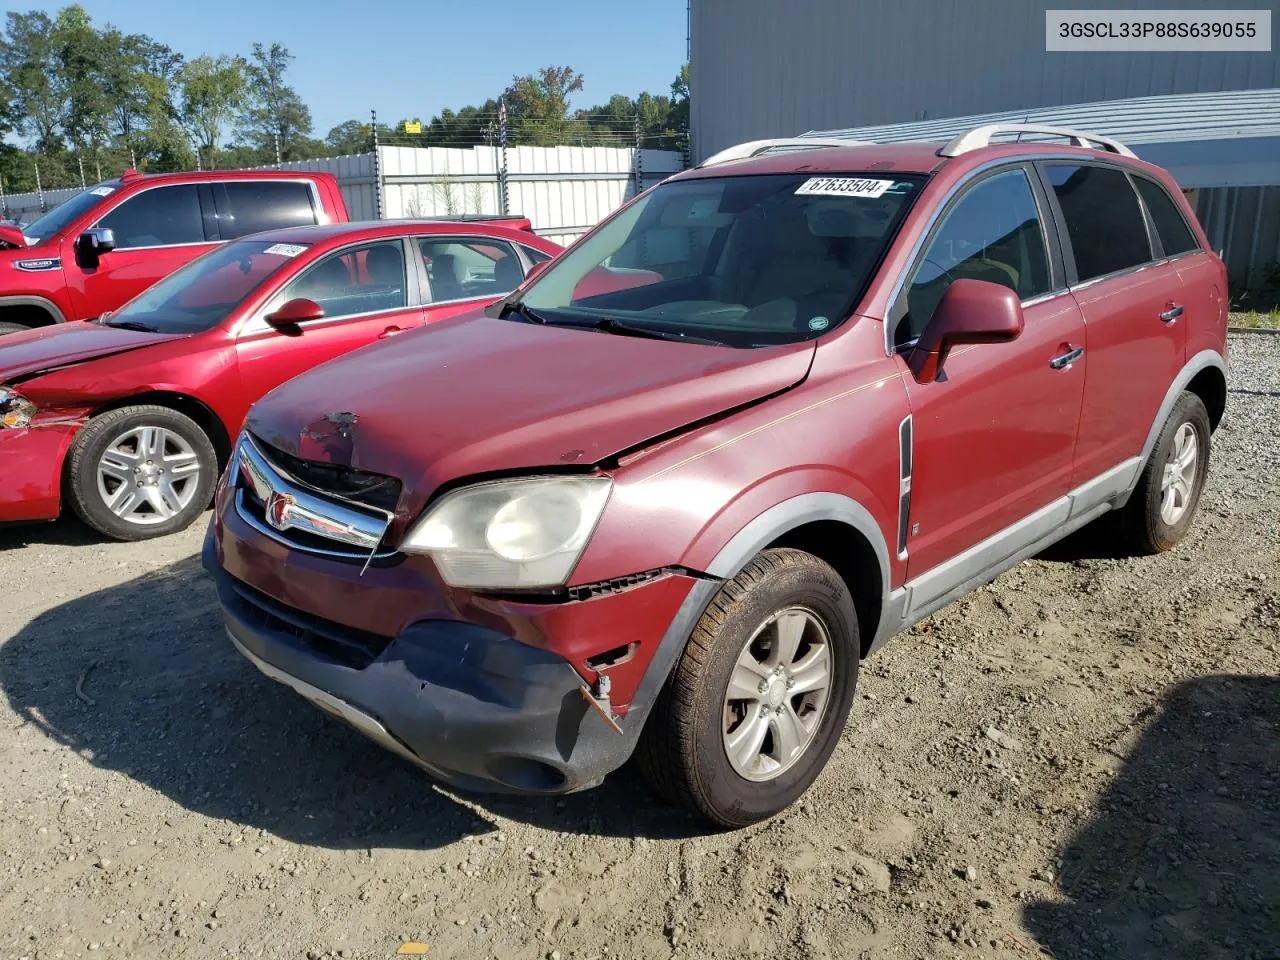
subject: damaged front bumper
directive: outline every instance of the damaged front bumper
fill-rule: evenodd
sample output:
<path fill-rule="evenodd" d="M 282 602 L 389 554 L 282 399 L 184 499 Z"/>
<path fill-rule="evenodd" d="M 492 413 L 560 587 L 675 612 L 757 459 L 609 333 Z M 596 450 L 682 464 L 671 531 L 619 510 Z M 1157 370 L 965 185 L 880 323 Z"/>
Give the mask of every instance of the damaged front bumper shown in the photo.
<path fill-rule="evenodd" d="M 70 443 L 81 426 L 80 422 L 61 422 L 42 424 L 37 422 L 30 426 L 0 429 L 0 522 L 55 520 L 60 512 L 62 465 Z"/>
<path fill-rule="evenodd" d="M 242 551 L 253 548 L 238 540 L 234 522 L 211 524 L 202 559 L 216 581 L 227 631 L 238 650 L 267 676 L 285 684 L 389 750 L 421 766 L 441 781 L 462 789 L 527 794 L 560 794 L 592 787 L 629 758 L 660 688 L 718 583 L 690 578 L 658 635 L 639 639 L 643 662 L 629 664 L 638 674 L 615 725 L 589 695 L 582 673 L 556 642 L 541 646 L 512 637 L 520 632 L 434 615 L 411 621 L 388 639 L 342 626 L 266 595 L 233 574 L 245 569 Z M 599 625 L 597 610 L 619 596 L 562 605 L 577 610 L 575 618 L 562 608 L 557 633 Z M 655 581 L 628 590 L 627 605 L 634 609 L 660 604 L 672 584 Z M 627 630 L 627 618 L 620 608 L 614 629 Z M 305 582 L 309 576 L 296 567 L 291 571 Z"/>

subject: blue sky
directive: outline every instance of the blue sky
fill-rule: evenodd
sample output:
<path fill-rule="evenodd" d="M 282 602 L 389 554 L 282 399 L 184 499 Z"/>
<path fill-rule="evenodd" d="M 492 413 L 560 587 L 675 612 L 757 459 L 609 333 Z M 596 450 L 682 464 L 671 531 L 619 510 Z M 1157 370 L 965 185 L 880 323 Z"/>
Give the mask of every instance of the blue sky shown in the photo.
<path fill-rule="evenodd" d="M 687 0 L 648 0 L 638 3 L 604 0 L 554 0 L 550 3 L 521 0 L 370 0 L 218 0 L 212 3 L 177 0 L 79 0 L 99 27 L 108 21 L 127 32 L 146 33 L 189 57 L 203 53 L 248 54 L 252 42 L 282 42 L 295 56 L 290 79 L 312 112 L 315 136 L 323 137 L 332 126 L 351 118 L 367 118 L 372 107 L 387 124 L 416 115 L 425 121 L 445 106 L 456 109 L 498 94 L 513 77 L 550 64 L 572 66 L 585 77 L 585 88 L 573 104 L 578 107 L 602 103 L 612 94 L 665 93 L 686 57 Z M 4 10 L 58 9 L 66 3 L 6 3 Z"/>

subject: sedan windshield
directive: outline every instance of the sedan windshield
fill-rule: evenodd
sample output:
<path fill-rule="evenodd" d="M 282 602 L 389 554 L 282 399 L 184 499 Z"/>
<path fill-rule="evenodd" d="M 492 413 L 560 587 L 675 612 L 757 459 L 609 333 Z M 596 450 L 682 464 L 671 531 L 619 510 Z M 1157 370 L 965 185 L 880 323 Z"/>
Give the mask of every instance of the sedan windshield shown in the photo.
<path fill-rule="evenodd" d="M 923 178 L 851 174 L 816 176 L 788 174 L 684 180 L 662 185 L 572 247 L 541 276 L 509 314 L 513 320 L 590 328 L 608 333 L 748 347 L 787 343 L 820 336 L 847 318 L 863 292 L 920 187 Z"/>
<path fill-rule="evenodd" d="M 265 282 L 305 249 L 305 245 L 246 240 L 228 243 L 204 255 L 150 288 L 103 321 L 106 325 L 168 333 L 198 333 L 215 327 Z"/>
<path fill-rule="evenodd" d="M 23 232 L 33 244 L 58 234 L 72 222 L 101 202 L 118 188 L 119 181 L 108 181 L 71 197 L 26 227 Z"/>

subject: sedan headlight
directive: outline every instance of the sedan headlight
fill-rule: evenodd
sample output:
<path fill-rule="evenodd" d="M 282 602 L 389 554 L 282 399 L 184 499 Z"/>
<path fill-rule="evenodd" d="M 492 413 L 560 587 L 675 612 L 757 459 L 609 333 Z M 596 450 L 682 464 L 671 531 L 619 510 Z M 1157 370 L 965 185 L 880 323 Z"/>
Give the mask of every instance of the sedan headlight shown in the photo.
<path fill-rule="evenodd" d="M 26 427 L 37 412 L 37 408 L 31 401 L 12 389 L 0 387 L 0 427 Z"/>
<path fill-rule="evenodd" d="M 565 583 L 595 528 L 608 497 L 613 482 L 607 477 L 546 477 L 485 482 L 448 493 L 411 528 L 400 549 L 431 556 L 445 581 L 453 586 L 491 589 L 559 586 Z"/>

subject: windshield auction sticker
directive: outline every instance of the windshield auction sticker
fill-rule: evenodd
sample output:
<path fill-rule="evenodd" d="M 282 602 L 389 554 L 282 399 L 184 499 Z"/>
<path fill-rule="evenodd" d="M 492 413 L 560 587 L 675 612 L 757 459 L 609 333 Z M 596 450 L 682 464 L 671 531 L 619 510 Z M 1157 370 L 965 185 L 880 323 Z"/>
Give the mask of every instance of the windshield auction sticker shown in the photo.
<path fill-rule="evenodd" d="M 292 257 L 296 256 L 305 250 L 306 246 L 302 245 L 283 243 L 276 243 L 266 248 L 263 252 L 266 254 L 273 254 L 288 257 Z"/>
<path fill-rule="evenodd" d="M 839 177 L 811 178 L 795 191 L 795 195 L 820 195 L 865 198 L 880 198 L 895 182 L 891 180 Z"/>

